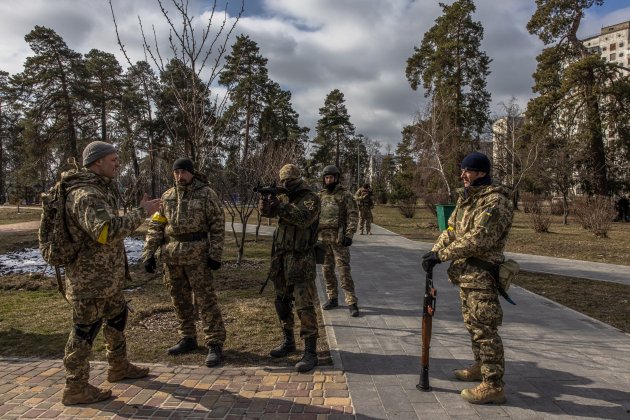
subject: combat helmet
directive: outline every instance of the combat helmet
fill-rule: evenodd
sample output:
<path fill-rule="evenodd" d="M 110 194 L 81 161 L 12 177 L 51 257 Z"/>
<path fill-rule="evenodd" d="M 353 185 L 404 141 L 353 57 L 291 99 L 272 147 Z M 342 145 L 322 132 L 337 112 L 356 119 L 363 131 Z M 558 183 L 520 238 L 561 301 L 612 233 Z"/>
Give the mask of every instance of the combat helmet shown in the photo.
<path fill-rule="evenodd" d="M 322 178 L 322 184 L 327 188 L 334 188 L 334 187 L 339 181 L 340 176 L 340 172 L 338 168 L 334 165 L 328 165 L 323 169 Z M 330 184 L 326 185 L 324 178 L 328 175 L 333 175 L 334 177 L 334 182 Z"/>
<path fill-rule="evenodd" d="M 301 178 L 301 173 L 299 169 L 296 165 L 292 164 L 286 164 L 280 169 L 279 173 L 279 177 L 281 182 L 289 181 L 299 179 Z"/>

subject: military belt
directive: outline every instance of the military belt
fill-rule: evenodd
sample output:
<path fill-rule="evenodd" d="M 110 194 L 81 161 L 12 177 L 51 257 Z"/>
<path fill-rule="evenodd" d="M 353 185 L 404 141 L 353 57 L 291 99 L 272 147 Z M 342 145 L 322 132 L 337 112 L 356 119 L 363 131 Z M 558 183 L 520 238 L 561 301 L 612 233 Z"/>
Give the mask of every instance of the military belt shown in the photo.
<path fill-rule="evenodd" d="M 494 264 L 484 260 L 474 257 L 466 257 L 466 263 L 486 271 L 490 273 L 494 280 L 495 286 L 499 294 L 512 304 L 515 305 L 514 302 L 503 288 L 499 280 L 499 274 L 500 264 Z"/>
<path fill-rule="evenodd" d="M 207 238 L 207 232 L 194 232 L 190 233 L 174 235 L 167 235 L 165 242 L 168 243 L 173 241 L 182 242 L 192 242 L 206 240 Z"/>

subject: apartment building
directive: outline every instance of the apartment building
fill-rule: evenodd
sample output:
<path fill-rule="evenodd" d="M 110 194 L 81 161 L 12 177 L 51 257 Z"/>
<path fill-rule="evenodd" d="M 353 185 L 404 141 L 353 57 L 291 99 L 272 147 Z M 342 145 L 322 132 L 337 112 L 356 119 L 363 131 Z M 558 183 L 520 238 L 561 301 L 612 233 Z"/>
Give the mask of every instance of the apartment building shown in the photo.
<path fill-rule="evenodd" d="M 630 21 L 620 23 L 603 27 L 598 35 L 592 36 L 582 40 L 583 43 L 591 53 L 598 54 L 607 61 L 615 63 L 627 68 L 630 67 Z M 625 75 L 630 73 L 628 70 L 624 70 Z"/>

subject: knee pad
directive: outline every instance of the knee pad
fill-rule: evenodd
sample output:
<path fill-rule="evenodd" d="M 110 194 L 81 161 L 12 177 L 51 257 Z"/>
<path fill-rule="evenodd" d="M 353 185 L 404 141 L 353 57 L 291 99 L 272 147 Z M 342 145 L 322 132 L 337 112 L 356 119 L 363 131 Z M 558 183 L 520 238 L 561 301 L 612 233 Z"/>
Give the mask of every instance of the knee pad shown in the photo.
<path fill-rule="evenodd" d="M 284 298 L 277 296 L 275 300 L 275 308 L 280 320 L 284 320 L 288 318 L 292 310 L 292 301 L 291 297 L 284 297 Z"/>
<path fill-rule="evenodd" d="M 120 314 L 115 317 L 111 319 L 106 319 L 106 325 L 119 331 L 122 332 L 125 330 L 128 314 L 128 308 L 125 304 L 124 310 Z"/>
<path fill-rule="evenodd" d="M 102 324 L 102 319 L 92 324 L 74 324 L 74 332 L 76 336 L 83 340 L 88 342 L 91 347 L 99 331 Z"/>

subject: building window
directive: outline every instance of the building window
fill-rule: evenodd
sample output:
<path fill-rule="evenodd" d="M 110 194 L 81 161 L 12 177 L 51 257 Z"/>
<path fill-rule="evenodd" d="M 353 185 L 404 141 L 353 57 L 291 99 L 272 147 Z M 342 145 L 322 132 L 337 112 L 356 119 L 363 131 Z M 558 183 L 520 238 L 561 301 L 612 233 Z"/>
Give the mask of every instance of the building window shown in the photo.
<path fill-rule="evenodd" d="M 618 55 L 620 58 L 624 56 L 623 52 L 619 52 L 621 53 L 618 53 Z"/>
<path fill-rule="evenodd" d="M 619 46 L 620 48 L 624 46 L 624 43 L 623 42 L 619 42 Z"/>
<path fill-rule="evenodd" d="M 602 49 L 603 51 L 607 51 L 607 47 L 604 46 Z"/>
<path fill-rule="evenodd" d="M 614 61 L 616 59 L 616 55 L 617 54 L 614 53 L 610 54 L 609 59 L 610 61 Z"/>
<path fill-rule="evenodd" d="M 610 44 L 609 50 L 611 51 L 615 51 L 616 49 L 616 45 L 617 44 L 614 43 Z"/>

